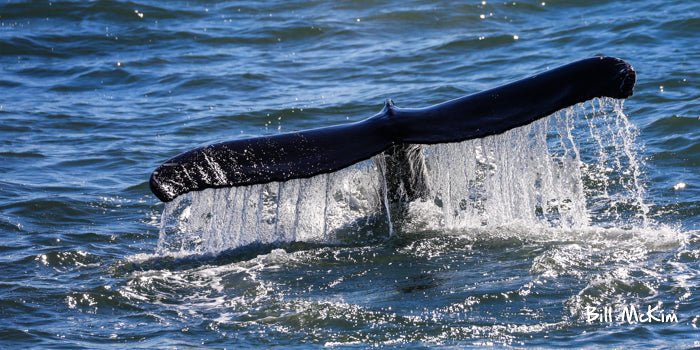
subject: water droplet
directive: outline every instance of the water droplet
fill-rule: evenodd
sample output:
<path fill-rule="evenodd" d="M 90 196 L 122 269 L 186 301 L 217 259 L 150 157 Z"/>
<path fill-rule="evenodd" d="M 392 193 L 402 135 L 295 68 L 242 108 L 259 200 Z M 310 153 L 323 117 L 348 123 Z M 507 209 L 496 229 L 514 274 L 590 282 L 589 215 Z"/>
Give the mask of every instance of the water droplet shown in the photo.
<path fill-rule="evenodd" d="M 679 183 L 673 186 L 674 191 L 675 190 L 678 190 L 686 188 L 686 183 L 682 182 L 679 182 Z"/>

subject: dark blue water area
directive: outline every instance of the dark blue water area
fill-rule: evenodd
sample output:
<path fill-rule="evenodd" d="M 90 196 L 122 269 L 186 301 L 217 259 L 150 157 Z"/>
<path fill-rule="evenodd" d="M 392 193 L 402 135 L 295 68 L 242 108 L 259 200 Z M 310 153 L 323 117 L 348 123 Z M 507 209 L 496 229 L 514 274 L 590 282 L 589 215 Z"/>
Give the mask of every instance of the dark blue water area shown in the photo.
<path fill-rule="evenodd" d="M 467 2 L 375 1 L 11 1 L 0 2 L 0 270 L 0 348 L 348 348 L 616 347 L 700 347 L 700 265 L 700 4 L 693 1 L 471 1 Z M 538 232 L 523 227 L 486 230 L 400 232 L 390 237 L 387 227 L 344 233 L 342 238 L 323 242 L 255 243 L 216 254 L 157 254 L 163 206 L 149 190 L 148 177 L 158 165 L 181 152 L 216 142 L 358 121 L 377 113 L 386 97 L 403 107 L 422 107 L 494 87 L 571 61 L 598 55 L 617 56 L 633 64 L 638 76 L 634 95 L 624 102 L 624 112 L 639 133 L 635 141 L 642 164 L 641 187 L 652 225 Z M 642 313 L 653 307 L 677 319 L 641 322 L 589 320 L 611 306 L 615 317 L 633 304 Z M 606 209 L 635 216 L 627 206 Z"/>

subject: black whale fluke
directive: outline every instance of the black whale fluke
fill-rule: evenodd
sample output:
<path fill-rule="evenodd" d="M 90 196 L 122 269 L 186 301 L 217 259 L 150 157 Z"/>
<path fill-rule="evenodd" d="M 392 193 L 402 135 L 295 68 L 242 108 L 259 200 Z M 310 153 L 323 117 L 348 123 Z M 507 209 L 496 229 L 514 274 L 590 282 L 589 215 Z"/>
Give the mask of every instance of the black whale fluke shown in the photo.
<path fill-rule="evenodd" d="M 389 99 L 379 114 L 358 122 L 303 131 L 224 142 L 195 149 L 181 154 L 165 162 L 152 173 L 149 187 L 160 200 L 167 202 L 184 193 L 206 189 L 257 184 L 307 177 L 339 170 L 383 152 L 393 145 L 406 144 L 430 144 L 456 142 L 498 134 L 551 114 L 561 109 L 598 97 L 626 98 L 632 95 L 636 77 L 634 69 L 624 61 L 613 57 L 594 57 L 569 64 L 496 88 L 424 108 L 398 108 Z"/>

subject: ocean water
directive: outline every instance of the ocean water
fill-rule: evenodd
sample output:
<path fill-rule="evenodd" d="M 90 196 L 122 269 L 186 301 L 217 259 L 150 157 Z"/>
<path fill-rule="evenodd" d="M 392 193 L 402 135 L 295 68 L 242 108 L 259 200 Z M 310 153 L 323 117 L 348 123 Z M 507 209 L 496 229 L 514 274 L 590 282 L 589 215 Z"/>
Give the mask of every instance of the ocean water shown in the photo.
<path fill-rule="evenodd" d="M 469 2 L 373 1 L 9 1 L 0 2 L 0 270 L 0 348 L 350 348 L 615 347 L 688 348 L 700 346 L 700 51 L 700 4 L 692 1 L 473 1 Z M 595 54 L 626 59 L 637 71 L 635 94 L 626 101 L 595 100 L 564 110 L 536 123 L 489 138 L 425 148 L 432 188 L 430 199 L 412 203 L 404 217 L 384 210 L 380 158 L 332 174 L 265 185 L 195 192 L 164 205 L 148 189 L 149 174 L 162 162 L 186 150 L 216 142 L 345 123 L 375 115 L 387 97 L 403 107 L 422 107 L 490 88 Z"/>

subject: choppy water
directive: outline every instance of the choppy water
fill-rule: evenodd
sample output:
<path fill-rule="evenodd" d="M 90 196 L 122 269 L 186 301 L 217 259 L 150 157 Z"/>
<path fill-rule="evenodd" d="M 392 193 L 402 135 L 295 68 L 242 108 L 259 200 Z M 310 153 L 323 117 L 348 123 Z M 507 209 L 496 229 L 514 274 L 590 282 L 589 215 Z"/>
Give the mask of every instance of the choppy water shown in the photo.
<path fill-rule="evenodd" d="M 1 347 L 249 348 L 254 347 L 502 347 L 699 346 L 700 192 L 700 5 L 691 1 L 586 2 L 582 1 L 492 2 L 286 2 L 7 1 L 0 4 L 0 339 Z M 562 64 L 601 53 L 630 61 L 639 75 L 635 95 L 625 102 L 593 101 L 501 136 L 453 145 L 431 146 L 427 151 L 434 195 L 429 201 L 412 204 L 409 216 L 390 224 L 381 208 L 381 180 L 372 161 L 332 175 L 271 185 L 196 193 L 166 207 L 147 188 L 148 175 L 163 161 L 183 151 L 214 142 L 341 123 L 374 115 L 388 96 L 404 107 L 421 107 L 496 86 Z M 615 316 L 631 305 L 644 315 L 651 306 L 668 322 L 588 321 L 609 306 Z"/>

